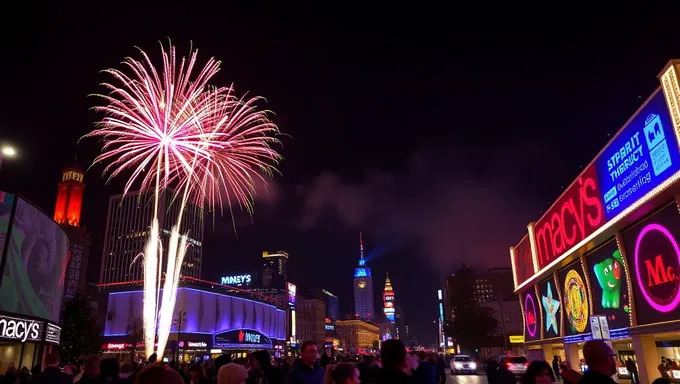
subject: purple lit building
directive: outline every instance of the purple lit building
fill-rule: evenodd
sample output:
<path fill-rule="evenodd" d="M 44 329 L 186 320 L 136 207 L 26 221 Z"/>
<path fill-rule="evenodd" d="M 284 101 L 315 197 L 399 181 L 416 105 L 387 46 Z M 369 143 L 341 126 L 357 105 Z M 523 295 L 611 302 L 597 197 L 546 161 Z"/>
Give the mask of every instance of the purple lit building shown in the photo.
<path fill-rule="evenodd" d="M 178 358 L 183 361 L 192 361 L 216 357 L 223 353 L 228 353 L 235 357 L 244 357 L 247 352 L 264 349 L 273 351 L 278 350 L 285 344 L 286 332 L 286 313 L 273 305 L 258 301 L 203 289 L 179 287 L 171 331 L 165 355 L 170 360 Z M 143 308 L 143 290 L 132 290 L 109 293 L 106 322 L 104 332 L 105 342 L 101 349 L 105 352 L 129 356 L 142 351 L 141 323 Z"/>

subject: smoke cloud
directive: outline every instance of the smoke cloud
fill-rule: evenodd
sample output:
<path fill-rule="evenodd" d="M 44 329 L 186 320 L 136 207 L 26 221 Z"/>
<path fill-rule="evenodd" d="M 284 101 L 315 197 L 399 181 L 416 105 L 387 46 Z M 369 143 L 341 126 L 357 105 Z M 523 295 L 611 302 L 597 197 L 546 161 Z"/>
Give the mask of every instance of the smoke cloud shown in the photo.
<path fill-rule="evenodd" d="M 418 151 L 409 158 L 402 172 L 396 173 L 368 170 L 361 181 L 349 181 L 332 172 L 325 172 L 299 190 L 304 199 L 300 227 L 309 229 L 324 220 L 335 218 L 348 226 L 373 233 L 393 244 L 415 245 L 421 260 L 441 275 L 450 273 L 463 262 L 480 267 L 509 266 L 509 246 L 516 244 L 526 231 L 528 222 L 537 218 L 539 213 L 530 192 L 521 186 L 533 178 L 531 169 L 538 156 L 527 155 L 535 145 L 506 145 L 502 149 L 460 148 L 453 146 L 431 146 Z"/>

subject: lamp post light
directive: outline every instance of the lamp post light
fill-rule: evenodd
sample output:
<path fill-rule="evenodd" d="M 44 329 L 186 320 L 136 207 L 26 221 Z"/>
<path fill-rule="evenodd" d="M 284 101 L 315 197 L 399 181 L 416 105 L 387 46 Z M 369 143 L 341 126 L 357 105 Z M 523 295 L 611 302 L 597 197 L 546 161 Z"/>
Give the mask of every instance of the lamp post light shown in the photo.
<path fill-rule="evenodd" d="M 0 170 L 1 168 L 4 157 L 11 158 L 15 157 L 17 153 L 14 147 L 10 146 L 3 146 L 1 150 L 0 151 Z"/>

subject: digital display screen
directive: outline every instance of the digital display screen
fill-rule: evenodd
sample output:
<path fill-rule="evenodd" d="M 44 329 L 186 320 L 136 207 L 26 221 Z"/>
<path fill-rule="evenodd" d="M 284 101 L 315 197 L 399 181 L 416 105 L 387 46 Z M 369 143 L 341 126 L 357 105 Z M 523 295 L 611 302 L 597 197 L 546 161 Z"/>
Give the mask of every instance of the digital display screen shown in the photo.
<path fill-rule="evenodd" d="M 547 339 L 561 336 L 562 306 L 559 298 L 558 287 L 554 278 L 552 277 L 539 284 L 539 292 L 543 314 L 543 321 L 544 325 L 543 330 L 543 338 Z"/>
<path fill-rule="evenodd" d="M 631 269 L 631 277 L 636 309 L 637 324 L 646 324 L 665 321 L 677 320 L 680 315 L 678 308 L 680 301 L 680 278 L 678 274 L 680 267 L 680 216 L 676 203 L 673 203 L 623 233 L 627 259 Z"/>
<path fill-rule="evenodd" d="M 586 261 L 593 303 L 594 314 L 606 316 L 610 329 L 616 329 L 630 327 L 630 299 L 628 293 L 628 285 L 626 277 L 627 264 L 623 258 L 615 240 L 613 239 L 586 256 Z"/>
<path fill-rule="evenodd" d="M 5 228 L 4 236 L 9 243 L 4 259 L 4 269 L 0 286 L 0 311 L 8 312 L 46 319 L 56 323 L 59 319 L 68 259 L 69 240 L 65 232 L 53 219 L 25 200 L 17 198 L 13 223 L 8 236 Z"/>
<path fill-rule="evenodd" d="M 608 220 L 614 217 L 680 169 L 680 155 L 673 127 L 662 91 L 658 91 L 651 98 L 646 106 L 635 115 L 595 161 L 602 198 L 605 208 L 605 214 Z"/>
<path fill-rule="evenodd" d="M 535 293 L 535 289 L 533 287 L 526 291 L 523 297 L 523 305 L 525 328 L 525 339 L 528 341 L 539 340 L 541 336 L 541 322 L 540 307 Z"/>
<path fill-rule="evenodd" d="M 577 260 L 558 272 L 558 278 L 562 292 L 562 304 L 565 318 L 564 331 L 565 335 L 577 335 L 586 333 L 590 333 L 589 315 L 591 315 L 589 307 L 589 297 L 588 290 L 584 273 L 580 260 Z"/>

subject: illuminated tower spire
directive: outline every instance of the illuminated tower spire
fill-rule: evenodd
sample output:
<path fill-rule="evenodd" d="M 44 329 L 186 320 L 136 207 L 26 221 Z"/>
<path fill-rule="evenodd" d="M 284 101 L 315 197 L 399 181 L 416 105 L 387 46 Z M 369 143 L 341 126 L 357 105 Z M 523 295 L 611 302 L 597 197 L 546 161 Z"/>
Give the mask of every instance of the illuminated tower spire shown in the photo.
<path fill-rule="evenodd" d="M 365 265 L 364 253 L 363 242 L 362 232 L 360 232 L 360 256 L 359 265 L 361 266 Z"/>
<path fill-rule="evenodd" d="M 394 294 L 392 286 L 388 275 L 387 273 L 383 296 L 384 306 L 383 310 L 386 318 L 392 323 L 395 324 L 395 311 Z"/>
<path fill-rule="evenodd" d="M 363 238 L 361 231 L 360 234 L 360 259 L 358 265 L 355 269 L 354 276 L 354 288 L 355 310 L 355 315 L 359 318 L 365 320 L 371 320 L 374 315 L 373 288 L 371 270 L 366 264 L 366 260 L 364 259 Z"/>

